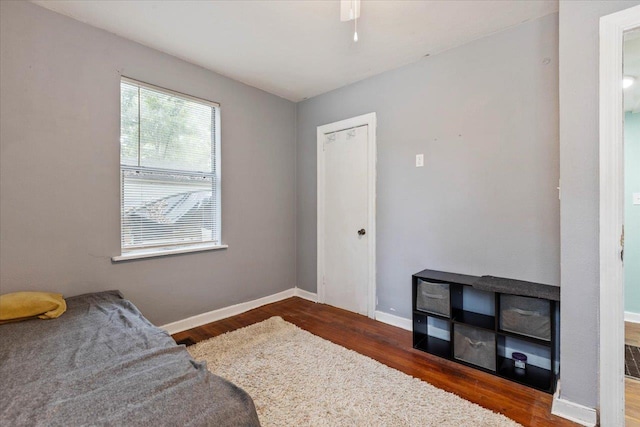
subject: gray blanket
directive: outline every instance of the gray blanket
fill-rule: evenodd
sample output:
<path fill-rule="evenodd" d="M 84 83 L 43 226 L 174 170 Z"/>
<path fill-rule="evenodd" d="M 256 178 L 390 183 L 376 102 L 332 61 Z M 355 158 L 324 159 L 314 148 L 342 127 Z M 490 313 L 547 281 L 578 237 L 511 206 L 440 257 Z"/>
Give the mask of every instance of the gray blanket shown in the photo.
<path fill-rule="evenodd" d="M 0 425 L 59 426 L 89 425 L 255 426 L 259 424 L 253 401 L 245 392 L 229 382 L 208 372 L 204 364 L 193 361 L 183 346 L 177 346 L 169 335 L 146 320 L 133 304 L 126 300 L 116 291 L 83 295 L 67 299 L 68 311 L 56 320 L 39 319 L 0 325 Z"/>

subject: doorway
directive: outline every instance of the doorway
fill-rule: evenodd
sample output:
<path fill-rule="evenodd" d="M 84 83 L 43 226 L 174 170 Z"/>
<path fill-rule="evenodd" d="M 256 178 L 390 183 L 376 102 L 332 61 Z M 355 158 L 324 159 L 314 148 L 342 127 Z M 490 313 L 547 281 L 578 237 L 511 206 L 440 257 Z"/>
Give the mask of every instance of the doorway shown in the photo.
<path fill-rule="evenodd" d="M 640 29 L 627 31 L 624 35 L 623 56 L 623 95 L 624 117 L 623 137 L 624 151 L 624 255 L 623 264 L 624 286 L 625 338 L 625 415 L 626 425 L 640 425 L 640 84 L 638 80 L 640 76 Z"/>
<path fill-rule="evenodd" d="M 376 194 L 376 114 L 372 113 L 318 127 L 317 132 L 317 213 L 318 217 L 317 244 L 317 278 L 318 302 L 331 305 L 374 318 L 375 314 L 376 254 L 375 204 Z"/>
<path fill-rule="evenodd" d="M 599 411 L 600 425 L 625 425 L 625 330 L 624 326 L 625 294 L 625 277 L 624 264 L 633 264 L 625 248 L 624 226 L 628 221 L 625 207 L 627 196 L 625 189 L 625 109 L 620 107 L 624 104 L 624 60 L 623 56 L 625 35 L 640 27 L 640 6 L 602 17 L 600 21 L 600 237 L 600 334 Z"/>

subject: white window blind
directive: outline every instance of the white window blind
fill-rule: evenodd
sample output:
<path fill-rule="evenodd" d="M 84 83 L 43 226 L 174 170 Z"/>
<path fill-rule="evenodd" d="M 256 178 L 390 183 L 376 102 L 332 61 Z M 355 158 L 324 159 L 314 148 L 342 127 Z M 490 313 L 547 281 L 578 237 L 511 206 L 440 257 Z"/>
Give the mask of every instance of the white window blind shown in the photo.
<path fill-rule="evenodd" d="M 175 247 L 206 243 L 220 244 L 219 117 L 219 105 L 124 78 L 121 82 L 121 245 L 123 253 L 138 249 Z"/>

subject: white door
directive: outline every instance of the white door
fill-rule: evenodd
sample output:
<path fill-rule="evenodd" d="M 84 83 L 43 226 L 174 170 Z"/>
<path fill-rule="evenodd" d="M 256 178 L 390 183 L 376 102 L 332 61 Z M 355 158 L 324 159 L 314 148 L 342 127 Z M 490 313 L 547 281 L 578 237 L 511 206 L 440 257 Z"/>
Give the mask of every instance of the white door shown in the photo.
<path fill-rule="evenodd" d="M 324 158 L 324 201 L 319 201 L 324 207 L 324 246 L 323 250 L 324 266 L 323 290 L 321 297 L 321 302 L 364 315 L 368 314 L 369 294 L 369 252 L 370 230 L 368 230 L 369 215 L 368 124 L 358 127 L 324 134 L 323 150 Z"/>

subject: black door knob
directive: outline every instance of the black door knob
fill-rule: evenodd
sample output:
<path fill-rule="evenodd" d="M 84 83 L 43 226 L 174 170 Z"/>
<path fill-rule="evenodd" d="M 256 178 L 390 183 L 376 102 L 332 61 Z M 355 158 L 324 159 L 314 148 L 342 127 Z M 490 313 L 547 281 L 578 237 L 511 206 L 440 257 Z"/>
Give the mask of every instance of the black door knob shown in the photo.
<path fill-rule="evenodd" d="M 365 229 L 361 229 L 357 231 L 358 235 L 362 236 L 366 234 L 366 233 Z"/>

